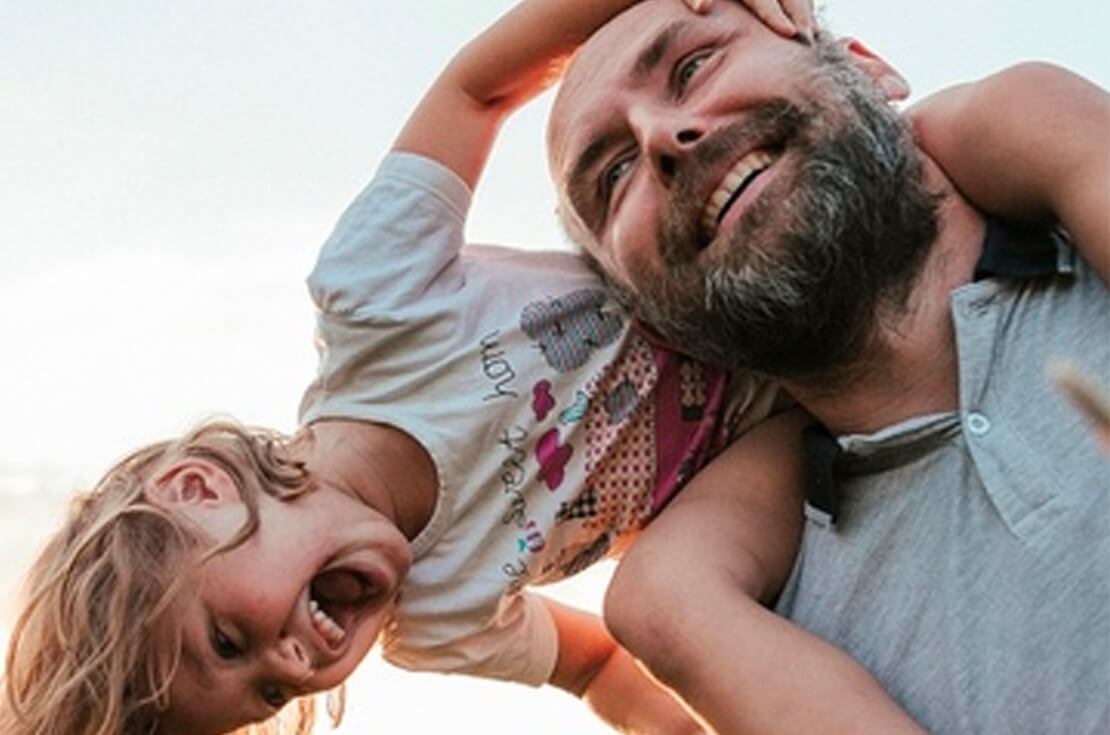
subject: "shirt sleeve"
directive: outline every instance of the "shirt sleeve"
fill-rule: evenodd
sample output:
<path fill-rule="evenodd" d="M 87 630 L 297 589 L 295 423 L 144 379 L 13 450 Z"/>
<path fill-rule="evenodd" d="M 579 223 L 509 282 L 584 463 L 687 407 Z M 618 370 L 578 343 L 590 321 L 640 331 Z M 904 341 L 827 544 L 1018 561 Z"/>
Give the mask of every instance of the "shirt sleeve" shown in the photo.
<path fill-rule="evenodd" d="M 307 283 L 313 300 L 323 314 L 350 318 L 389 319 L 389 314 L 442 292 L 456 290 L 461 284 L 462 270 L 457 261 L 463 245 L 465 218 L 473 195 L 465 183 L 450 170 L 431 159 L 408 153 L 392 152 L 382 162 L 372 181 L 345 211 L 324 246 Z"/>
<path fill-rule="evenodd" d="M 548 609 L 539 596 L 526 592 L 505 595 L 492 618 L 482 626 L 477 620 L 463 621 L 456 615 L 437 622 L 434 626 L 441 632 L 476 623 L 481 626 L 471 633 L 431 646 L 411 646 L 410 638 L 423 638 L 434 631 L 410 631 L 410 635 L 400 635 L 395 630 L 386 632 L 383 647 L 383 657 L 391 663 L 410 670 L 465 674 L 538 686 L 548 682 L 556 664 L 558 652 L 558 634 Z"/>

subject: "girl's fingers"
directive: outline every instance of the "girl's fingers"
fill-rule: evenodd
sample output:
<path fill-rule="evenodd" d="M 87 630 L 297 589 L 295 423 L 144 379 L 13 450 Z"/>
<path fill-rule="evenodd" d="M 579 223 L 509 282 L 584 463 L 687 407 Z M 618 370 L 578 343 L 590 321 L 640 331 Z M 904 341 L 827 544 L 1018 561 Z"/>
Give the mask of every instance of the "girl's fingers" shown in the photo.
<path fill-rule="evenodd" d="M 738 0 L 770 28 L 785 37 L 792 38 L 800 34 L 812 39 L 815 27 L 813 0 Z M 689 9 L 697 13 L 705 13 L 710 9 L 714 0 L 681 0 Z"/>
<path fill-rule="evenodd" d="M 815 29 L 815 15 L 812 0 L 782 0 L 782 5 L 786 13 L 792 21 L 798 32 L 812 39 Z"/>
<path fill-rule="evenodd" d="M 692 11 L 699 14 L 707 12 L 711 6 L 713 0 L 683 0 L 684 4 Z"/>
<path fill-rule="evenodd" d="M 1056 360 L 1049 364 L 1050 375 L 1065 394 L 1075 408 L 1092 424 L 1097 438 L 1104 450 L 1110 453 L 1110 399 L 1101 387 L 1089 376 L 1070 363 Z"/>
<path fill-rule="evenodd" d="M 800 31 L 784 8 L 784 3 L 777 0 L 743 0 L 744 4 L 771 29 L 780 34 L 787 37 L 794 37 Z M 807 0 L 800 0 L 803 4 Z"/>

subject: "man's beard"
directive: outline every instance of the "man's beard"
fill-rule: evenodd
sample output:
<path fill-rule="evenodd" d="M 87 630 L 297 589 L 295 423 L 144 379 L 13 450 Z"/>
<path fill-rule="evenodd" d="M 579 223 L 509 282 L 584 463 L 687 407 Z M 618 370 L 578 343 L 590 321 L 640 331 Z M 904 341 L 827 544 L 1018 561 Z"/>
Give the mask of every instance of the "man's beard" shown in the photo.
<path fill-rule="evenodd" d="M 632 272 L 635 289 L 614 283 L 618 295 L 632 305 L 639 316 L 674 344 L 701 359 L 728 368 L 748 367 L 782 379 L 828 381 L 847 375 L 874 346 L 881 318 L 900 314 L 937 232 L 937 197 L 924 186 L 922 163 L 906 124 L 836 46 L 822 42 L 820 63 L 811 80 L 812 99 L 800 105 L 779 99 L 704 140 L 676 176 L 670 208 L 664 213 L 658 238 L 666 272 Z M 699 253 L 705 237 L 699 230 L 707 175 L 720 175 L 722 159 L 731 163 L 755 144 L 780 142 L 783 152 L 775 174 L 724 242 L 715 242 L 711 251 Z"/>

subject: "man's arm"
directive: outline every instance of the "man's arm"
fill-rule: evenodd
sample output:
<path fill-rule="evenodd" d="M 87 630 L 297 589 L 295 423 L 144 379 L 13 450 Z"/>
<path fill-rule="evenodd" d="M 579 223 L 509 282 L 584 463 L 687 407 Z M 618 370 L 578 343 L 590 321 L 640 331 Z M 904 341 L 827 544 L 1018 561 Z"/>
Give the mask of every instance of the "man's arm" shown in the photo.
<path fill-rule="evenodd" d="M 1110 97 L 1105 90 L 1074 74 L 1056 66 L 1033 62 L 1017 65 L 975 83 L 961 85 L 941 91 L 912 107 L 909 114 L 924 149 L 937 161 L 969 199 L 986 210 L 1002 216 L 1025 219 L 1058 219 L 1071 233 L 1081 253 L 1105 282 L 1110 283 Z"/>

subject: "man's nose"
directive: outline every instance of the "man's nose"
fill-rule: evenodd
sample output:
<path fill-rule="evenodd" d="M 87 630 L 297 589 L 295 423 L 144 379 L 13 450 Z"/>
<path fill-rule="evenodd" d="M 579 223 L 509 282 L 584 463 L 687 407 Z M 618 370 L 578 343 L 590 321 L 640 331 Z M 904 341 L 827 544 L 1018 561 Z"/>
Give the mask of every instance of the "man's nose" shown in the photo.
<path fill-rule="evenodd" d="M 271 669 L 274 675 L 284 681 L 299 684 L 310 678 L 314 672 L 313 663 L 307 649 L 295 635 L 283 635 L 271 650 L 270 663 Z"/>
<path fill-rule="evenodd" d="M 647 162 L 655 175 L 665 186 L 669 186 L 689 155 L 706 133 L 707 127 L 697 116 L 681 111 L 644 107 L 632 112 L 630 121 Z"/>

